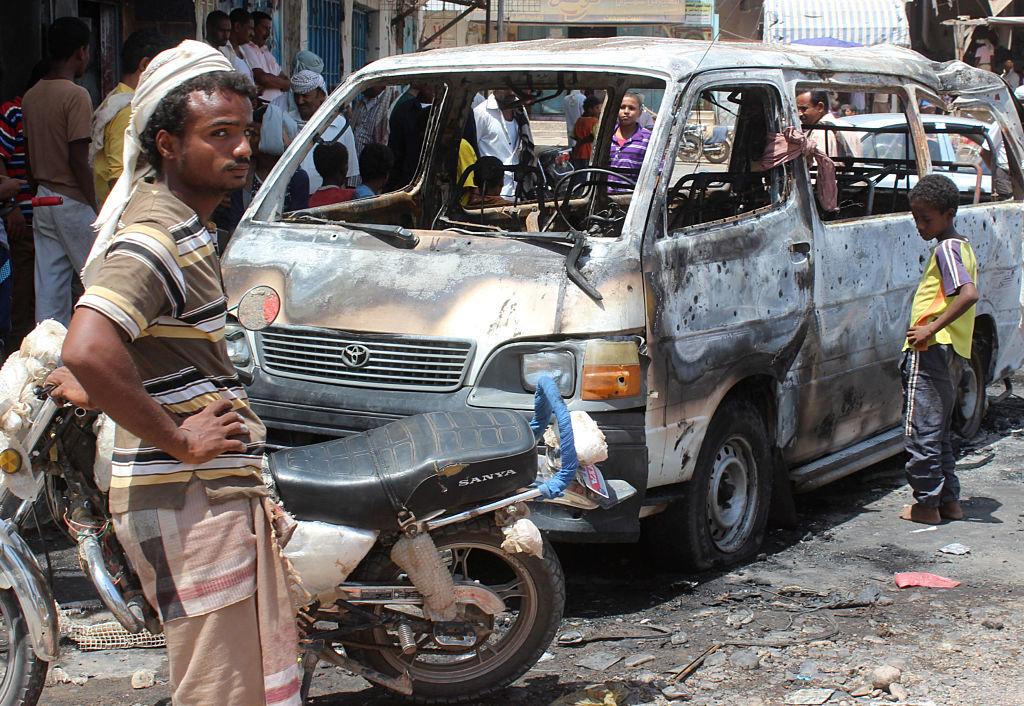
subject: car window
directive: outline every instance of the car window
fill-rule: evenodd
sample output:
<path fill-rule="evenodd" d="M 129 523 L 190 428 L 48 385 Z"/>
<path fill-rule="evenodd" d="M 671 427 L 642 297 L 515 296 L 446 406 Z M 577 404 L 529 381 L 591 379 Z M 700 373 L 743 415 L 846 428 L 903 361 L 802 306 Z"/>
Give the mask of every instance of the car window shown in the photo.
<path fill-rule="evenodd" d="M 782 101 L 779 92 L 772 86 L 760 84 L 727 84 L 703 90 L 685 106 L 686 120 L 680 121 L 675 139 L 664 162 L 670 167 L 666 205 L 666 231 L 673 235 L 684 235 L 697 226 L 758 214 L 783 202 L 791 191 L 792 161 L 765 167 L 763 161 L 769 141 L 781 135 Z"/>

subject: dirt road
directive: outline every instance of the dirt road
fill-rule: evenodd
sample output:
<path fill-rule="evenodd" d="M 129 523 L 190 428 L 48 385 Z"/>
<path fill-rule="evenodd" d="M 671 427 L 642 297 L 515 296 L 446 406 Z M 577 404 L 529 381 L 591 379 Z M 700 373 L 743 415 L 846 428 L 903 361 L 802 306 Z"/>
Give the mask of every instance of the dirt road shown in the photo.
<path fill-rule="evenodd" d="M 568 604 L 560 635 L 584 645 L 552 645 L 545 660 L 490 704 L 542 706 L 591 684 L 607 683 L 618 705 L 671 702 L 731 706 L 773 706 L 792 702 L 840 704 L 889 703 L 904 695 L 904 703 L 943 706 L 1009 706 L 1023 703 L 1024 670 L 1019 636 L 1024 625 L 1020 596 L 1024 577 L 1024 399 L 1012 397 L 993 406 L 981 435 L 962 453 L 961 470 L 967 519 L 926 531 L 896 518 L 901 506 L 911 500 L 897 458 L 798 499 L 800 529 L 772 531 L 758 560 L 730 573 L 694 576 L 657 568 L 642 546 L 557 547 L 568 577 Z M 161 650 L 131 650 L 85 654 L 69 648 L 60 665 L 69 677 L 88 676 L 85 684 L 53 684 L 44 691 L 42 703 L 58 705 L 154 704 L 167 695 L 165 660 Z M 313 705 L 324 706 L 401 703 L 383 691 L 332 669 L 321 668 L 314 685 Z M 963 582 L 955 589 L 895 588 L 894 572 L 929 571 Z M 63 553 L 56 569 L 60 601 L 81 600 L 87 590 Z M 891 693 L 860 696 L 873 671 L 888 664 L 902 672 Z M 714 645 L 725 643 L 683 682 L 671 685 L 672 674 Z M 145 690 L 132 690 L 128 678 L 139 668 L 154 669 L 158 684 Z M 955 542 L 970 548 L 968 554 L 946 554 L 939 550 Z M 823 700 L 793 699 L 801 689 L 806 694 Z M 861 607 L 838 608 L 844 601 Z"/>

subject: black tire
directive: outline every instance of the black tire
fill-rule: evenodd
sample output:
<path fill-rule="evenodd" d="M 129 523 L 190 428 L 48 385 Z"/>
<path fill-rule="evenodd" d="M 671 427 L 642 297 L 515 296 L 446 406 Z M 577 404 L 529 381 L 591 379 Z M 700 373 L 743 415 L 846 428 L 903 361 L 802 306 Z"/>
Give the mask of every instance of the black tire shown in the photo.
<path fill-rule="evenodd" d="M 692 478 L 686 485 L 685 495 L 648 521 L 648 538 L 653 544 L 654 554 L 677 571 L 681 566 L 698 571 L 726 567 L 741 563 L 756 555 L 762 543 L 772 496 L 773 470 L 772 455 L 762 414 L 750 401 L 730 398 L 722 404 L 713 417 L 705 437 Z"/>
<path fill-rule="evenodd" d="M 715 146 L 710 149 L 705 145 L 703 153 L 708 162 L 716 164 L 720 164 L 726 162 L 731 155 L 731 142 L 727 141 L 720 146 Z"/>
<path fill-rule="evenodd" d="M 424 663 L 419 658 L 403 657 L 397 649 L 387 652 L 352 648 L 346 649 L 350 657 L 387 675 L 399 676 L 403 667 L 408 666 L 413 682 L 412 702 L 426 704 L 475 703 L 484 697 L 509 685 L 535 665 L 550 644 L 559 625 L 564 607 L 565 593 L 564 578 L 560 564 L 551 546 L 545 540 L 543 558 L 522 554 L 510 554 L 499 548 L 504 536 L 487 517 L 473 521 L 443 528 L 432 535 L 440 552 L 461 546 L 471 546 L 463 565 L 471 575 L 468 554 L 476 548 L 485 547 L 491 561 L 498 559 L 516 567 L 516 575 L 531 580 L 535 599 L 511 598 L 506 601 L 509 608 L 533 614 L 531 620 L 509 630 L 507 634 L 516 637 L 503 648 L 499 646 L 491 668 L 467 678 L 459 678 L 460 669 L 448 670 L 443 665 Z M 379 548 L 361 565 L 356 581 L 394 583 L 401 573 L 383 549 Z M 471 660 L 467 660 L 463 673 L 472 672 Z M 378 641 L 388 635 L 381 630 L 375 636 Z"/>
<path fill-rule="evenodd" d="M 952 428 L 955 433 L 965 440 L 970 439 L 979 432 L 987 410 L 987 397 L 985 391 L 987 385 L 989 346 L 987 339 L 976 336 L 972 344 L 972 354 L 969 363 L 964 365 L 957 391 L 957 400 L 953 415 Z"/>
<path fill-rule="evenodd" d="M 15 594 L 10 590 L 2 590 L 0 594 L 0 624 L 7 633 L 6 650 L 6 664 L 0 682 L 0 706 L 36 706 L 42 691 L 49 663 L 38 659 L 32 647 L 25 619 Z M 3 638 L 0 636 L 0 654 L 2 654 Z"/>

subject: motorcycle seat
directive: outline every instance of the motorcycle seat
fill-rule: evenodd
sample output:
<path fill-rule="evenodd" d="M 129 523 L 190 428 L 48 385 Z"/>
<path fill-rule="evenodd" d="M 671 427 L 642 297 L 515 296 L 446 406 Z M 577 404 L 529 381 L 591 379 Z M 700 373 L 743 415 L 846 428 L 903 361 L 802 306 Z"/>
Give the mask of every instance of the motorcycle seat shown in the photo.
<path fill-rule="evenodd" d="M 536 478 L 537 462 L 536 442 L 526 420 L 519 414 L 504 410 L 469 410 L 453 412 L 434 412 L 408 417 L 363 433 L 312 445 L 279 451 L 269 456 L 270 471 L 285 509 L 299 520 L 313 520 L 371 530 L 391 530 L 399 528 L 399 513 L 408 512 L 421 519 L 440 510 L 451 511 L 505 495 L 529 485 Z"/>

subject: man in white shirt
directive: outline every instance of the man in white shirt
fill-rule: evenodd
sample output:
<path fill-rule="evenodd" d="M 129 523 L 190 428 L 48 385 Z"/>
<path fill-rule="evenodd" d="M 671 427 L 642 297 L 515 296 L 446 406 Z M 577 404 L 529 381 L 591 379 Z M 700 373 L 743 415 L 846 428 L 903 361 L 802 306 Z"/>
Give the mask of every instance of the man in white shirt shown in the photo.
<path fill-rule="evenodd" d="M 254 11 L 252 15 L 253 32 L 252 41 L 240 46 L 241 54 L 251 70 L 254 82 L 260 91 L 260 96 L 264 101 L 271 102 L 285 91 L 290 90 L 290 82 L 274 56 L 266 45 L 272 33 L 272 16 L 260 11 Z"/>
<path fill-rule="evenodd" d="M 241 47 L 250 42 L 253 36 L 253 25 L 252 18 L 249 12 L 241 8 L 236 8 L 230 13 L 231 31 L 228 44 L 223 47 L 222 51 L 232 64 L 235 70 L 244 75 L 253 82 L 253 73 L 241 51 Z"/>
<path fill-rule="evenodd" d="M 473 111 L 477 130 L 478 157 L 491 156 L 498 158 L 506 167 L 520 164 L 523 147 L 523 123 L 528 131 L 528 122 L 517 116 L 515 108 L 517 101 L 515 93 L 509 89 L 495 89 L 485 102 L 479 104 Z M 510 200 L 515 196 L 516 186 L 514 172 L 506 171 L 501 196 Z"/>
<path fill-rule="evenodd" d="M 296 111 L 291 114 L 300 129 L 310 120 L 325 101 L 327 94 L 325 81 L 321 75 L 308 70 L 303 70 L 292 76 L 290 84 L 296 105 Z M 351 187 L 359 184 L 359 162 L 352 129 L 343 115 L 339 113 L 320 135 L 321 142 L 338 142 L 346 147 L 348 154 L 348 182 Z M 309 149 L 300 167 L 307 172 L 309 179 L 309 192 L 313 193 L 322 186 L 323 178 L 316 169 L 313 156 L 316 147 Z"/>

